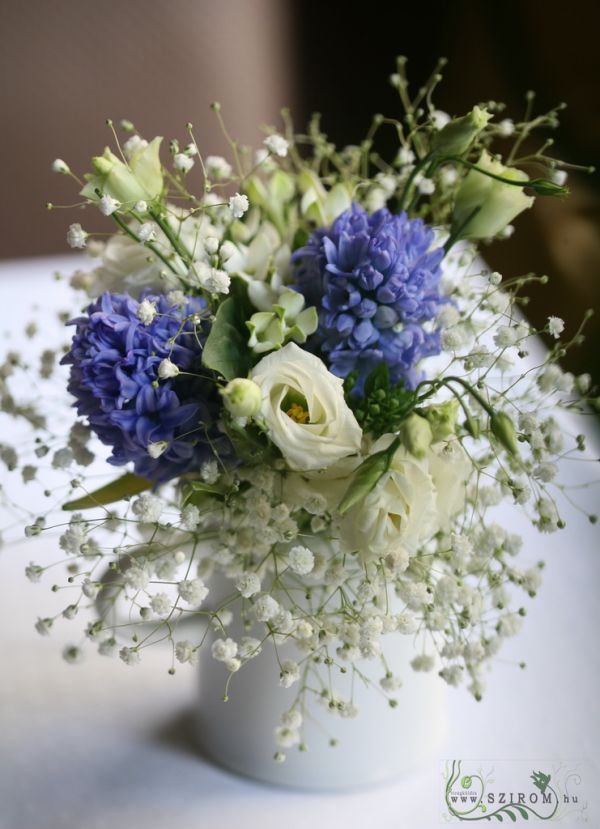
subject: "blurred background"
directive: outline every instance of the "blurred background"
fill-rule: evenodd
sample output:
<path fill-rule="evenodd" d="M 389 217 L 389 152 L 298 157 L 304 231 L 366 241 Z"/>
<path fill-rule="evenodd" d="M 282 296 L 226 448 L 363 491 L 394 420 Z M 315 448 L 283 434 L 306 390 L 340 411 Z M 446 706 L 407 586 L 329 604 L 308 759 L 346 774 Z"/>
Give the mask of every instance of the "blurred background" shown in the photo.
<path fill-rule="evenodd" d="M 597 42 L 600 13 L 594 1 L 517 0 L 428 3 L 291 0 L 103 0 L 102 4 L 84 0 L 0 0 L 0 109 L 2 120 L 3 197 L 0 201 L 0 258 L 14 258 L 65 252 L 65 230 L 74 213 L 44 208 L 47 201 L 65 205 L 77 200 L 71 181 L 50 172 L 52 159 L 61 157 L 78 173 L 89 168 L 89 157 L 110 141 L 104 119 L 128 117 L 142 133 L 186 139 L 185 122 L 193 121 L 197 140 L 206 154 L 227 152 L 208 103 L 220 100 L 229 130 L 244 143 L 259 145 L 261 123 L 278 123 L 280 107 L 288 105 L 299 128 L 314 110 L 324 113 L 323 128 L 336 144 L 358 143 L 376 112 L 399 116 L 399 101 L 388 80 L 398 54 L 407 54 L 409 79 L 416 90 L 426 79 L 441 54 L 449 59 L 435 105 L 455 116 L 488 99 L 506 101 L 506 116 L 518 119 L 524 111 L 524 92 L 535 89 L 537 111 L 546 111 L 561 101 L 569 102 L 553 149 L 564 160 L 598 166 L 600 123 L 597 89 L 600 78 L 600 57 Z M 597 173 L 569 175 L 572 196 L 566 200 L 538 199 L 534 209 L 519 217 L 519 233 L 483 251 L 490 266 L 509 277 L 532 270 L 550 275 L 550 285 L 532 293 L 527 315 L 540 325 L 551 312 L 565 318 L 571 334 L 586 308 L 600 309 L 600 181 Z M 575 372 L 590 371 L 600 381 L 600 327 L 593 317 L 584 346 L 570 351 L 564 366 Z"/>

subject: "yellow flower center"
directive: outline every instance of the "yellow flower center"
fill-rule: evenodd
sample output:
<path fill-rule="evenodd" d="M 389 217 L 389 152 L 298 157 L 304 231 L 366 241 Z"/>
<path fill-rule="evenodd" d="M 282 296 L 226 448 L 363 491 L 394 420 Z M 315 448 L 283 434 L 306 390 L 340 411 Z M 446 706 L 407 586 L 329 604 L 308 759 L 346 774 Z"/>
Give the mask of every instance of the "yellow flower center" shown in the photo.
<path fill-rule="evenodd" d="M 301 424 L 305 424 L 309 422 L 310 418 L 310 413 L 300 404 L 295 402 L 290 405 L 289 409 L 287 409 L 286 413 L 290 418 L 296 422 Z"/>

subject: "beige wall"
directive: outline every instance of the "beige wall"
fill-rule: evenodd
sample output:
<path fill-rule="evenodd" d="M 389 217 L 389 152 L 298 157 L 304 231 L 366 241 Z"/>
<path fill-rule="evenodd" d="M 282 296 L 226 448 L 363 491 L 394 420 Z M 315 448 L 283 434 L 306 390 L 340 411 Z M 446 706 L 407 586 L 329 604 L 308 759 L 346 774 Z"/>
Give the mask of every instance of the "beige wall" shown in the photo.
<path fill-rule="evenodd" d="M 261 123 L 277 121 L 280 107 L 293 103 L 291 45 L 286 3 L 281 0 L 19 0 L 0 0 L 0 130 L 3 195 L 0 199 L 0 257 L 40 254 L 65 250 L 64 233 L 69 222 L 78 219 L 75 211 L 45 210 L 46 201 L 69 204 L 78 200 L 74 183 L 49 171 L 53 158 L 61 157 L 79 174 L 89 169 L 89 158 L 111 140 L 104 119 L 129 117 L 143 134 L 186 139 L 185 122 L 193 121 L 198 142 L 207 153 L 226 150 L 209 103 L 219 99 L 231 133 L 246 143 L 259 143 Z M 87 212 L 86 220 L 101 228 L 102 219 Z"/>

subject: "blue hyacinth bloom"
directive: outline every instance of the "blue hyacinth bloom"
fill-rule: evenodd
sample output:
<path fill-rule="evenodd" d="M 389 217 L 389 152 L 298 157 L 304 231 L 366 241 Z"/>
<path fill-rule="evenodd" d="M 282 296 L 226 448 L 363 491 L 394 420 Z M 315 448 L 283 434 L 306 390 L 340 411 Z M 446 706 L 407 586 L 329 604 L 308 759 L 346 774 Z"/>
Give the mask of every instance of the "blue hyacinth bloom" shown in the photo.
<path fill-rule="evenodd" d="M 201 351 L 208 332 L 208 321 L 196 325 L 188 318 L 193 314 L 202 314 L 206 307 L 204 299 L 187 297 L 185 306 L 175 305 L 164 295 L 144 295 L 156 305 L 157 315 L 145 326 L 136 314 L 141 303 L 129 295 L 104 293 L 88 307 L 85 314 L 69 323 L 76 326 L 71 348 L 61 362 L 71 366 L 68 390 L 75 396 L 78 415 L 85 416 L 102 442 L 112 447 L 110 463 L 120 466 L 132 461 L 136 474 L 158 483 L 199 467 L 214 455 L 213 449 L 227 455 L 230 445 L 215 425 L 222 407 L 215 383 L 201 367 Z M 158 379 L 158 367 L 163 358 L 169 358 L 180 370 L 203 375 Z M 148 445 L 165 441 L 168 447 L 157 459 L 148 454 Z"/>
<path fill-rule="evenodd" d="M 440 337 L 434 323 L 442 304 L 449 300 L 440 291 L 441 263 L 444 253 L 443 248 L 431 249 L 435 233 L 419 219 L 409 219 L 405 213 L 394 215 L 384 208 L 370 215 L 356 203 L 335 220 L 332 226 L 314 231 L 305 246 L 295 252 L 293 259 L 297 264 L 296 287 L 305 297 L 307 305 L 315 305 L 319 311 L 319 328 L 307 345 L 321 354 L 334 374 L 343 378 L 354 371 L 358 374 L 357 390 L 361 391 L 365 378 L 381 362 L 388 364 L 391 382 L 403 381 L 412 388 L 422 378 L 417 366 L 423 358 L 441 352 Z"/>

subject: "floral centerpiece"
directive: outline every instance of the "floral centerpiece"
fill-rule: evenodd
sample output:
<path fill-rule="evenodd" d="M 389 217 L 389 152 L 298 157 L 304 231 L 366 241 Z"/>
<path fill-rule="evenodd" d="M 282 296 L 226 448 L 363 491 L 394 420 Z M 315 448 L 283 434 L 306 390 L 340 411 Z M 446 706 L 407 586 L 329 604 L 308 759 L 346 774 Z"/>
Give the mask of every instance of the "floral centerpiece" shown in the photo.
<path fill-rule="evenodd" d="M 515 503 L 544 534 L 563 526 L 555 498 L 556 458 L 565 452 L 565 438 L 554 415 L 560 407 L 580 409 L 591 394 L 589 377 L 563 373 L 556 361 L 581 338 L 581 329 L 565 341 L 563 320 L 550 316 L 543 331 L 558 341 L 540 365 L 519 369 L 535 330 L 521 313 L 527 286 L 546 277 L 490 273 L 477 255 L 480 243 L 512 234 L 512 221 L 542 196 L 562 196 L 568 167 L 531 143 L 535 129 L 556 127 L 558 109 L 534 116 L 531 96 L 523 121 L 504 118 L 502 105 L 490 101 L 455 119 L 434 108 L 430 98 L 439 73 L 411 99 L 401 59 L 392 80 L 405 111 L 395 118 L 376 115 L 362 144 L 338 149 L 329 142 L 315 116 L 305 134 L 296 134 L 286 112 L 282 131 L 270 131 L 256 156 L 227 136 L 232 157 L 204 156 L 188 123 L 186 142 L 144 139 L 130 122 L 123 120 L 124 144 L 110 121 L 115 145 L 92 160 L 92 171 L 81 180 L 59 159 L 53 169 L 77 181 L 85 209 L 105 216 L 113 231 L 96 234 L 73 222 L 66 240 L 98 261 L 72 277 L 73 288 L 90 296 L 82 312 L 68 322 L 72 337 L 59 371 L 78 416 L 69 429 L 35 443 L 37 459 L 47 453 L 72 482 L 63 508 L 72 513 L 58 544 L 67 557 L 70 598 L 61 618 L 71 620 L 90 602 L 97 615 L 64 656 L 74 663 L 89 645 L 133 667 L 155 641 L 169 641 L 174 666 L 195 663 L 203 645 L 225 666 L 224 696 L 235 692 L 235 676 L 265 648 L 295 648 L 279 661 L 279 674 L 264 679 L 297 691 L 275 732 L 276 759 L 302 743 L 306 698 L 317 696 L 329 712 L 350 718 L 358 713 L 351 694 L 338 690 L 343 677 L 362 677 L 366 660 L 380 666 L 379 689 L 393 708 L 401 697 L 401 675 L 407 670 L 437 672 L 431 681 L 465 686 L 479 700 L 483 692 L 482 667 L 521 626 L 525 612 L 520 597 L 536 595 L 544 565 L 520 565 L 521 538 L 493 520 L 493 507 L 503 500 Z M 87 483 L 85 469 L 104 445 L 110 452 L 106 461 L 121 472 L 99 490 Z M 418 645 L 410 666 L 390 664 L 385 654 L 392 637 L 413 637 Z M 15 401 L 5 380 L 4 410 L 40 429 L 45 425 L 34 406 Z M 20 465 L 9 446 L 1 456 L 27 480 L 36 476 L 35 461 Z M 380 130 L 391 130 L 397 143 L 393 157 L 383 158 L 377 150 Z M 56 376 L 52 350 L 42 358 L 42 377 Z M 40 634 L 49 634 L 61 615 L 36 622 Z M 25 528 L 30 537 L 46 530 L 44 515 Z M 46 569 L 32 562 L 26 575 L 38 582 Z M 242 621 L 245 636 L 230 635 L 233 620 Z M 130 608 L 124 622 L 114 611 L 124 601 Z M 584 449 L 579 437 L 567 449 Z"/>

